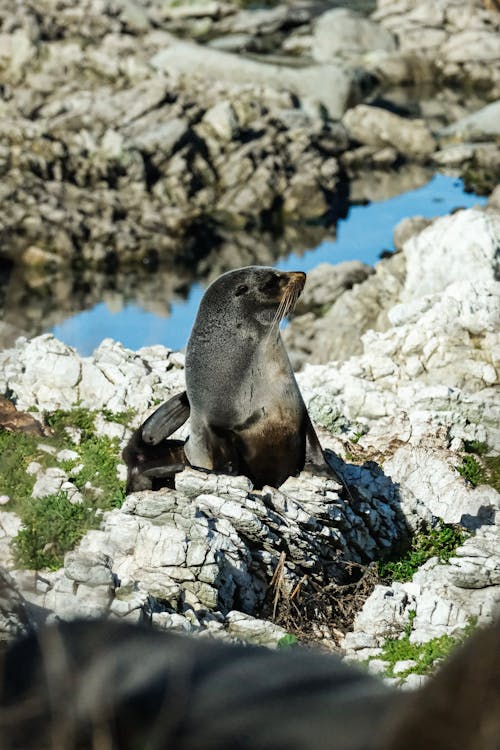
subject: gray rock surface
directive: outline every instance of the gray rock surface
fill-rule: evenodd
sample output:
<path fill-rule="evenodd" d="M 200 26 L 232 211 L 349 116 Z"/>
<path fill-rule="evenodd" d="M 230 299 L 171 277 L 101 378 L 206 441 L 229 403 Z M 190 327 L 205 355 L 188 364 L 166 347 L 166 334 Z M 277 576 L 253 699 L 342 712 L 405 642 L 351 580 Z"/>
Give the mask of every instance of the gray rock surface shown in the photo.
<path fill-rule="evenodd" d="M 347 111 L 343 118 L 343 122 L 351 138 L 363 144 L 378 147 L 392 146 L 403 155 L 425 160 L 436 149 L 436 143 L 428 127 L 423 120 L 409 120 L 379 107 L 360 104 Z"/>
<path fill-rule="evenodd" d="M 1 53 L 0 78 L 6 93 L 1 102 L 0 152 L 3 252 L 17 264 L 27 288 L 52 286 L 59 292 L 75 259 L 80 267 L 123 268 L 129 263 L 155 264 L 160 260 L 178 272 L 177 258 L 188 244 L 196 257 L 196 238 L 208 216 L 216 225 L 251 228 L 257 234 L 277 224 L 321 218 L 327 214 L 334 200 L 340 200 L 342 165 L 352 182 L 352 200 L 374 199 L 411 185 L 401 178 L 400 155 L 412 161 L 424 161 L 436 149 L 428 128 L 418 119 L 409 119 L 375 107 L 349 110 L 347 123 L 362 149 L 351 149 L 344 130 L 335 121 L 373 89 L 371 72 L 400 66 L 417 78 L 422 67 L 429 66 L 431 80 L 445 50 L 444 76 L 453 81 L 471 79 L 488 99 L 495 95 L 498 18 L 471 0 L 463 8 L 454 0 L 440 0 L 436 9 L 431 2 L 380 3 L 374 21 L 339 8 L 320 13 L 312 4 L 243 9 L 229 2 L 165 4 L 155 0 L 130 0 L 117 6 L 112 0 L 83 0 L 76 10 L 71 0 L 44 0 L 38 11 L 25 4 L 0 0 Z M 418 104 L 425 120 L 441 127 L 481 106 L 479 95 L 437 95 Z M 349 60 L 313 63 L 311 51 L 318 57 L 348 53 Z M 440 152 L 445 166 L 458 156 Z M 9 319 L 9 323 L 33 334 L 32 328 Z M 469 51 L 479 48 L 484 59 L 479 62 Z M 425 182 L 413 173 L 411 186 Z M 252 57 L 223 51 L 224 46 Z M 120 280 L 120 289 L 132 282 Z"/>
<path fill-rule="evenodd" d="M 491 99 L 498 97 L 500 89 L 500 20 L 497 11 L 486 8 L 482 0 L 397 0 L 378 0 L 376 12 L 371 17 L 397 37 L 399 51 L 379 57 L 374 68 L 394 82 L 439 79 L 452 82 L 460 81 L 484 88 Z"/>
<path fill-rule="evenodd" d="M 269 488 L 253 493 L 249 479 L 204 474 L 190 469 L 177 477 L 176 489 L 130 495 L 120 510 L 105 513 L 100 530 L 88 532 L 75 551 L 66 555 L 64 568 L 45 579 L 44 586 L 35 578 L 30 587 L 24 588 L 28 602 L 65 618 L 111 615 L 134 620 L 155 614 L 156 625 L 196 632 L 221 630 L 229 638 L 275 644 L 286 632 L 270 623 L 256 621 L 254 617 L 272 590 L 271 577 L 279 569 L 279 591 L 290 593 L 300 581 L 308 579 L 322 585 L 342 573 L 341 559 L 363 560 L 376 554 L 380 544 L 388 548 L 402 532 L 397 500 L 391 484 L 372 477 L 369 489 L 356 504 L 342 499 L 339 485 L 332 480 L 306 476 L 288 480 L 279 491 Z"/>
<path fill-rule="evenodd" d="M 439 135 L 445 138 L 449 138 L 453 140 L 472 141 L 488 141 L 494 139 L 500 139 L 500 99 L 475 112 L 441 130 Z"/>
<path fill-rule="evenodd" d="M 335 265 L 324 263 L 320 264 L 308 273 L 305 288 L 294 309 L 294 314 L 298 315 L 313 311 L 320 311 L 326 306 L 330 306 L 347 290 L 363 281 L 374 272 L 370 266 L 359 261 L 346 261 Z"/>
<path fill-rule="evenodd" d="M 297 68 L 286 67 L 257 62 L 211 48 L 202 47 L 188 42 L 177 42 L 153 56 L 152 65 L 159 71 L 174 71 L 186 75 L 196 75 L 217 81 L 223 81 L 230 85 L 251 84 L 258 87 L 266 86 L 279 90 L 291 91 L 301 99 L 324 107 L 331 118 L 338 119 L 343 115 L 349 103 L 362 97 L 354 71 L 346 69 L 338 65 L 320 65 Z"/>
<path fill-rule="evenodd" d="M 363 281 L 346 290 L 340 295 L 331 297 L 331 306 L 327 309 L 328 301 L 324 301 L 323 316 L 317 317 L 312 312 L 296 316 L 284 332 L 284 339 L 291 354 L 294 365 L 298 369 L 308 363 L 324 363 L 334 360 L 343 360 L 362 351 L 362 335 L 368 330 L 385 330 L 388 326 L 387 310 L 393 305 L 394 299 L 399 296 L 405 271 L 405 257 L 397 254 L 388 260 L 376 265 L 373 273 Z"/>
<path fill-rule="evenodd" d="M 394 51 L 396 47 L 395 39 L 392 34 L 383 27 L 376 23 L 347 8 L 335 8 L 320 15 L 315 25 L 312 46 L 312 57 L 319 62 L 334 62 L 339 58 L 357 58 L 375 50 Z"/>

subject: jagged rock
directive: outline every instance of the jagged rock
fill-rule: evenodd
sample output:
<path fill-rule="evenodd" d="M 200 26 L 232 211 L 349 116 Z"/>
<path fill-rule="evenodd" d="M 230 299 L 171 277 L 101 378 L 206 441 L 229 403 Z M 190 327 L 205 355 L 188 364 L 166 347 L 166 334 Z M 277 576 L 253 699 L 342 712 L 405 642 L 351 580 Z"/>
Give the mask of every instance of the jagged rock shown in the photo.
<path fill-rule="evenodd" d="M 46 590 L 27 591 L 28 600 L 65 618 L 110 613 L 135 619 L 151 611 L 190 617 L 193 627 L 204 630 L 203 619 L 205 611 L 220 613 L 229 637 L 246 640 L 251 635 L 260 642 L 276 642 L 285 632 L 269 624 L 260 624 L 249 617 L 263 605 L 271 580 L 280 560 L 280 549 L 287 547 L 282 563 L 280 584 L 291 591 L 305 573 L 311 580 L 323 581 L 342 574 L 341 559 L 361 560 L 375 555 L 379 544 L 388 547 L 399 536 L 401 520 L 397 507 L 397 497 L 390 483 L 369 479 L 368 491 L 347 502 L 340 497 L 338 483 L 328 479 L 304 476 L 288 480 L 279 491 L 269 488 L 253 493 L 248 479 L 203 473 L 189 469 L 179 475 L 175 490 L 137 493 L 128 497 L 121 509 L 106 513 L 100 530 L 88 532 L 75 552 L 67 553 L 64 570 L 54 576 Z M 166 618 L 170 624 L 184 628 L 182 620 Z M 244 614 L 232 612 L 236 605 Z"/>
<path fill-rule="evenodd" d="M 440 131 L 439 135 L 446 139 L 469 141 L 487 141 L 496 138 L 500 138 L 500 100 L 490 104 L 478 111 L 448 126 Z"/>
<path fill-rule="evenodd" d="M 91 357 L 81 359 L 72 348 L 63 344 L 47 333 L 30 341 L 20 340 L 21 350 L 7 350 L 0 353 L 1 367 L 4 379 L 3 387 L 14 389 L 18 405 L 36 404 L 40 410 L 69 409 L 78 403 L 90 409 L 107 408 L 119 412 L 131 407 L 144 411 L 154 398 L 165 399 L 172 390 L 180 390 L 183 386 L 183 378 L 175 357 L 170 360 L 171 352 L 163 347 L 149 347 L 136 353 L 126 349 L 116 342 L 105 339 Z"/>
<path fill-rule="evenodd" d="M 294 315 L 301 315 L 307 312 L 320 310 L 332 305 L 342 293 L 363 281 L 373 273 L 373 269 L 366 264 L 356 261 L 346 261 L 335 265 L 323 263 L 314 268 L 308 273 L 305 288 L 294 309 Z"/>
<path fill-rule="evenodd" d="M 185 75 L 201 75 L 206 78 L 226 82 L 233 85 L 250 83 L 254 86 L 268 86 L 272 88 L 290 90 L 300 98 L 322 105 L 333 119 L 341 117 L 350 102 L 360 96 L 354 72 L 336 65 L 320 65 L 304 67 L 300 69 L 255 62 L 227 53 L 186 42 L 177 42 L 153 57 L 151 63 L 158 70 L 174 70 Z"/>
<path fill-rule="evenodd" d="M 0 569 L 11 570 L 14 566 L 12 550 L 10 545 L 12 540 L 20 530 L 21 522 L 17 514 L 9 511 L 1 510 L 0 513 Z"/>
<path fill-rule="evenodd" d="M 457 459 L 456 455 L 444 450 L 402 446 L 395 451 L 394 455 L 384 462 L 384 470 L 399 487 L 402 508 L 409 526 L 415 530 L 421 526 L 423 521 L 430 525 L 433 518 L 437 517 L 450 524 L 459 524 L 467 528 L 474 529 L 490 520 L 500 508 L 500 495 L 490 486 L 481 486 L 473 489 L 458 473 L 456 467 Z"/>
<path fill-rule="evenodd" d="M 30 617 L 26 601 L 16 586 L 14 579 L 4 570 L 0 566 L 0 642 L 4 640 L 17 638 L 27 634 L 32 628 L 33 624 Z"/>
<path fill-rule="evenodd" d="M 406 218 L 400 221 L 396 226 L 393 233 L 394 241 L 394 245 L 397 251 L 401 251 L 406 241 L 411 237 L 419 233 L 433 222 L 430 220 L 420 216 Z"/>
<path fill-rule="evenodd" d="M 280 639 L 286 635 L 286 630 L 269 622 L 256 619 L 237 611 L 234 611 L 227 614 L 228 631 L 229 635 L 241 641 L 254 643 L 266 646 L 276 646 Z"/>
<path fill-rule="evenodd" d="M 32 463 L 28 468 L 28 473 L 36 475 L 36 479 L 32 493 L 33 498 L 36 499 L 63 492 L 67 494 L 69 502 L 76 503 L 81 503 L 83 499 L 80 492 L 77 489 L 74 484 L 69 481 L 69 478 L 65 471 L 57 467 L 51 467 L 43 471 L 41 465 Z"/>
<path fill-rule="evenodd" d="M 309 362 L 324 363 L 333 360 L 343 360 L 362 351 L 362 335 L 367 329 L 382 330 L 388 327 L 387 311 L 399 294 L 404 276 L 405 262 L 404 256 L 396 256 L 375 266 L 375 273 L 368 276 L 364 282 L 356 284 L 339 295 L 328 310 L 322 317 L 318 318 L 310 313 L 295 317 L 285 330 L 283 337 L 290 351 L 296 369 Z"/>
<path fill-rule="evenodd" d="M 475 279 L 489 281 L 495 278 L 497 260 L 497 251 L 500 234 L 500 216 L 488 216 L 481 212 L 472 209 L 449 216 L 443 217 L 421 233 L 409 239 L 404 249 L 407 260 L 407 270 L 402 299 L 406 301 L 444 290 L 455 282 Z"/>
<path fill-rule="evenodd" d="M 343 122 L 351 138 L 361 143 L 377 147 L 394 146 L 401 154 L 416 158 L 425 159 L 435 151 L 436 144 L 432 134 L 423 120 L 408 120 L 381 108 L 363 104 L 359 104 L 346 112 Z"/>
<path fill-rule="evenodd" d="M 453 635 L 459 633 L 473 620 L 483 625 L 492 622 L 497 615 L 500 602 L 499 572 L 500 568 L 500 529 L 497 519 L 493 526 L 482 526 L 476 531 L 476 535 L 465 541 L 447 565 L 441 564 L 436 558 L 432 558 L 419 568 L 409 583 L 394 583 L 390 586 L 376 586 L 355 620 L 352 632 L 347 634 L 342 644 L 351 659 L 359 660 L 372 655 L 374 649 L 381 647 L 386 638 L 400 637 L 407 626 L 410 612 L 414 613 L 411 625 L 410 642 L 422 643 L 444 634 Z M 374 623 L 379 623 L 380 627 L 374 627 Z"/>
<path fill-rule="evenodd" d="M 411 81 L 439 79 L 456 83 L 458 81 L 483 87 L 488 91 L 491 98 L 498 96 L 500 89 L 500 76 L 498 62 L 500 58 L 500 22 L 497 11 L 485 9 L 481 0 L 469 0 L 463 3 L 456 0 L 400 0 L 396 3 L 386 0 L 378 0 L 376 12 L 371 17 L 394 34 L 398 41 L 398 54 L 392 53 L 393 61 L 385 70 L 388 79 L 395 81 Z M 401 70 L 397 65 L 406 66 L 405 76 L 401 77 Z"/>

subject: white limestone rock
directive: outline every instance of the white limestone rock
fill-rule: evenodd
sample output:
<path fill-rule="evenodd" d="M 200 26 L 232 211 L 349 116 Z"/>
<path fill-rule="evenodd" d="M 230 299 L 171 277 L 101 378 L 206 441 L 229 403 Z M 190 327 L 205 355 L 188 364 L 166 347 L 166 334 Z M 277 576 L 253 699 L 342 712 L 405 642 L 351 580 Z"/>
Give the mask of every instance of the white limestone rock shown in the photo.
<path fill-rule="evenodd" d="M 339 58 L 358 58 L 374 50 L 394 51 L 396 47 L 395 39 L 392 34 L 383 27 L 371 20 L 347 8 L 335 8 L 320 15 L 315 24 L 312 46 L 311 50 L 313 58 L 319 62 L 333 62 Z"/>
<path fill-rule="evenodd" d="M 296 68 L 258 62 L 225 52 L 187 42 L 177 42 L 153 56 L 151 63 L 154 68 L 160 71 L 175 71 L 184 75 L 198 75 L 211 80 L 222 81 L 232 86 L 250 83 L 255 86 L 267 86 L 279 90 L 283 89 L 294 92 L 299 98 L 319 104 L 325 107 L 331 118 L 340 118 L 351 101 L 358 96 L 356 77 L 353 71 L 338 65 L 326 64 Z"/>
<path fill-rule="evenodd" d="M 500 284 L 495 279 L 496 267 L 495 248 L 500 245 L 500 216 L 494 212 L 467 210 L 438 220 L 405 243 L 403 251 L 406 272 L 396 292 L 399 302 L 388 309 L 386 331 L 367 331 L 362 338 L 363 353 L 344 362 L 308 367 L 297 377 L 314 419 L 330 429 L 363 430 L 361 445 L 387 444 L 394 439 L 405 440 L 416 446 L 427 440 L 429 445 L 446 447 L 447 441 L 480 440 L 496 450 L 500 449 L 500 408 L 497 396 L 498 379 L 497 366 L 500 356 Z M 371 277 L 356 287 L 356 294 L 362 298 L 365 285 L 368 291 L 376 277 Z M 352 291 L 344 294 L 332 309 L 336 307 Z M 317 324 L 325 327 L 326 317 Z"/>
<path fill-rule="evenodd" d="M 459 474 L 456 468 L 457 456 L 449 451 L 406 446 L 401 446 L 384 464 L 384 471 L 399 487 L 401 506 L 410 527 L 416 530 L 422 525 L 422 521 L 431 524 L 433 518 L 439 518 L 449 524 L 460 524 L 464 527 L 474 529 L 491 518 L 500 507 L 500 495 L 494 488 L 486 486 L 472 488 Z"/>
<path fill-rule="evenodd" d="M 237 640 L 270 647 L 277 647 L 279 642 L 287 633 L 285 629 L 265 620 L 261 620 L 238 611 L 233 610 L 227 614 L 226 620 L 228 634 Z"/>
<path fill-rule="evenodd" d="M 11 545 L 12 540 L 18 533 L 21 527 L 21 521 L 19 517 L 16 513 L 2 510 L 0 512 L 0 567 L 6 571 L 14 568 L 14 562 Z"/>
<path fill-rule="evenodd" d="M 436 143 L 426 123 L 422 120 L 409 120 L 379 107 L 364 104 L 360 104 L 347 111 L 343 118 L 343 122 L 351 138 L 363 144 L 379 147 L 392 146 L 401 154 L 418 159 L 425 159 L 436 150 Z"/>
<path fill-rule="evenodd" d="M 59 341 L 50 334 L 45 334 L 30 340 L 19 339 L 14 348 L 0 352 L 0 389 L 12 391 L 16 396 L 18 408 L 25 409 L 34 405 L 41 410 L 52 411 L 59 409 L 70 409 L 77 404 L 90 409 L 106 408 L 117 413 L 131 408 L 143 413 L 154 399 L 166 399 L 173 392 L 183 389 L 183 378 L 177 360 L 170 362 L 171 350 L 161 347 L 151 347 L 135 352 L 125 349 L 120 343 L 105 339 L 90 357 L 80 358 L 75 350 Z"/>
<path fill-rule="evenodd" d="M 306 475 L 289 479 L 279 491 L 269 487 L 254 493 L 247 478 L 208 474 L 187 468 L 178 478 L 176 489 L 137 493 L 129 496 L 121 508 L 104 514 L 101 529 L 88 532 L 75 551 L 66 555 L 64 568 L 44 590 L 36 589 L 26 593 L 30 602 L 50 609 L 63 618 L 110 613 L 115 616 L 136 619 L 143 613 L 163 612 L 185 616 L 192 609 L 191 622 L 201 632 L 207 629 L 203 617 L 207 611 L 224 617 L 224 631 L 229 637 L 275 644 L 285 632 L 267 623 L 263 624 L 250 616 L 264 601 L 269 583 L 280 559 L 280 549 L 284 543 L 288 550 L 283 563 L 282 585 L 290 591 L 303 576 L 321 581 L 342 572 L 339 556 L 361 560 L 363 556 L 377 555 L 378 539 L 390 546 L 402 532 L 393 494 L 388 484 L 375 485 L 376 498 L 368 486 L 353 506 L 340 497 L 338 483 L 330 479 Z M 183 626 L 180 619 L 160 618 L 163 625 Z M 237 603 L 242 614 L 228 615 Z"/>
<path fill-rule="evenodd" d="M 419 234 L 409 239 L 403 248 L 407 261 L 407 273 L 402 297 L 404 301 L 414 300 L 429 294 L 443 291 L 454 282 L 476 280 L 481 281 L 494 281 L 498 258 L 496 254 L 500 241 L 500 215 L 490 214 L 473 209 L 468 209 L 439 219 Z"/>

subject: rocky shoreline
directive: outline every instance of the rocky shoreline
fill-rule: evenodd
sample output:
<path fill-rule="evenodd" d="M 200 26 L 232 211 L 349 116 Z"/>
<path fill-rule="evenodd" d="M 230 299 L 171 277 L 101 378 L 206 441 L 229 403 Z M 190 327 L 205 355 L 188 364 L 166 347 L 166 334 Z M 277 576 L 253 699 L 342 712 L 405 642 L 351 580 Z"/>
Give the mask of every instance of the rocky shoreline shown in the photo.
<path fill-rule="evenodd" d="M 367 200 L 377 184 L 372 173 L 427 166 L 468 174 L 469 183 L 490 191 L 498 175 L 498 112 L 500 45 L 499 14 L 484 9 L 480 0 L 428 2 L 380 3 L 371 18 L 340 8 L 328 9 L 306 2 L 250 11 L 225 2 L 179 3 L 91 0 L 81 3 L 45 1 L 36 12 L 28 2 L 17 3 L 14 14 L 8 0 L 0 3 L 1 152 L 2 256 L 21 266 L 79 265 L 112 268 L 138 262 L 174 264 L 182 256 L 186 239 L 209 219 L 220 225 L 263 231 L 285 224 L 335 216 L 335 206 L 349 190 L 353 200 Z M 454 87 L 408 105 L 387 87 L 418 82 L 452 82 Z"/>
<path fill-rule="evenodd" d="M 24 597 L 33 618 L 109 615 L 192 633 L 276 645 L 286 634 L 292 620 L 276 616 L 302 601 L 316 607 L 316 619 L 307 636 L 329 648 L 341 648 L 349 659 L 373 662 L 371 670 L 385 672 L 385 643 L 396 638 L 423 645 L 493 620 L 500 602 L 500 541 L 498 477 L 496 464 L 500 447 L 498 389 L 500 285 L 495 279 L 500 232 L 500 213 L 492 201 L 487 209 L 459 211 L 414 232 L 401 244 L 399 283 L 376 297 L 371 293 L 375 277 L 390 278 L 396 256 L 382 261 L 375 273 L 350 276 L 354 285 L 338 297 L 351 296 L 360 305 L 368 298 L 388 322 L 382 329 L 363 332 L 360 351 L 324 364 L 306 366 L 297 379 L 341 483 L 303 474 L 277 489 L 253 491 L 248 480 L 186 470 L 177 478 L 176 489 L 131 494 L 119 508 L 105 509 L 99 527 L 87 532 L 59 569 L 31 571 L 17 567 L 10 542 L 21 531 L 21 518 L 9 508 L 16 498 L 2 495 L 0 558 Z M 183 387 L 183 356 L 156 345 L 134 353 L 107 339 L 88 359 L 46 334 L 0 352 L 0 391 L 47 426 L 57 410 L 96 410 L 95 434 L 122 445 L 149 409 Z M 367 584 L 354 620 L 346 627 L 324 593 L 356 581 L 352 566 L 369 566 L 397 553 L 405 539 L 442 526 L 464 533 L 445 562 L 433 555 L 406 580 Z M 65 451 L 45 446 L 45 457 L 28 465 L 34 507 L 49 497 L 65 497 L 69 507 L 106 499 L 93 481 L 78 482 L 89 426 L 65 427 Z M 399 661 L 391 679 L 415 686 L 424 678 Z M 18 625 L 4 614 L 2 629 L 12 633 Z M 114 481 L 124 477 L 122 464 Z M 482 470 L 473 478 L 469 469 Z"/>

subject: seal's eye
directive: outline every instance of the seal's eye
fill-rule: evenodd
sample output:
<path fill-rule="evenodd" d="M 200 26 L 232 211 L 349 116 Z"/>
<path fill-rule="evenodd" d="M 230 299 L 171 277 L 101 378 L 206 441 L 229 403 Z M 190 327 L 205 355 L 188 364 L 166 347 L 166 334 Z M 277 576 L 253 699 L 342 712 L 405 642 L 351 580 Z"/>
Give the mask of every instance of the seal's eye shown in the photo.
<path fill-rule="evenodd" d="M 244 294 L 248 291 L 248 286 L 246 285 L 242 285 L 238 287 L 235 292 L 235 296 L 240 296 Z"/>

